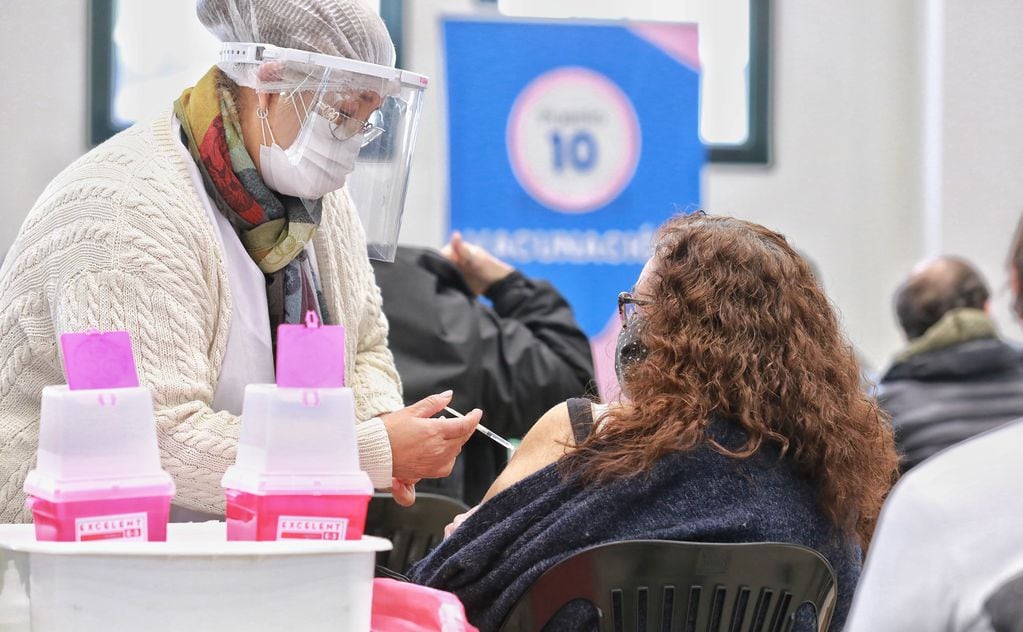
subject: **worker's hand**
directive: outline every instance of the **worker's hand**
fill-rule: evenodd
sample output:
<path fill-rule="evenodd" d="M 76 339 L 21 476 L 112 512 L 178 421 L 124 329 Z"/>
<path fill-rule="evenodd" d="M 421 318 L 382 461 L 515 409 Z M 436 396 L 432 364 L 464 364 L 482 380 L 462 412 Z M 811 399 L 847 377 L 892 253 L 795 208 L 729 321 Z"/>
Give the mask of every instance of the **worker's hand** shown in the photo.
<path fill-rule="evenodd" d="M 451 390 L 444 393 L 432 395 L 408 407 L 381 416 L 390 441 L 392 456 L 392 476 L 403 481 L 412 481 L 424 478 L 441 478 L 449 475 L 462 446 L 473 433 L 482 416 L 482 412 L 475 409 L 462 418 L 431 418 L 450 402 L 452 395 Z M 408 494 L 402 492 L 404 498 L 408 499 Z"/>
<path fill-rule="evenodd" d="M 415 485 L 417 481 L 409 481 L 396 478 L 392 478 L 392 496 L 397 504 L 407 507 L 413 505 L 415 501 Z"/>
<path fill-rule="evenodd" d="M 481 247 L 464 241 L 460 232 L 455 231 L 452 236 L 450 242 L 441 249 L 441 253 L 459 268 L 466 280 L 471 290 L 477 295 L 482 294 L 492 285 L 506 277 L 514 271 L 513 267 L 493 255 Z"/>

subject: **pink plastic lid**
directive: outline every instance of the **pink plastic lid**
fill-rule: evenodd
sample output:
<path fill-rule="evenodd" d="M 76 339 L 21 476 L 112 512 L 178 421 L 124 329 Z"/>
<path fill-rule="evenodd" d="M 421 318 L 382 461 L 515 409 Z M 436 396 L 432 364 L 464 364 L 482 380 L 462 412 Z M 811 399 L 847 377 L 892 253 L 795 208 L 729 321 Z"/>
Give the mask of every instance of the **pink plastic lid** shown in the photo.
<path fill-rule="evenodd" d="M 341 325 L 322 325 L 316 313 L 308 311 L 304 325 L 279 325 L 277 337 L 277 351 L 276 382 L 279 387 L 300 388 L 338 388 L 344 386 L 345 331 Z"/>
<path fill-rule="evenodd" d="M 84 333 L 65 333 L 60 337 L 65 375 L 70 390 L 123 388 L 139 387 L 139 380 L 133 355 L 130 334 L 125 331 L 100 332 L 94 330 Z"/>

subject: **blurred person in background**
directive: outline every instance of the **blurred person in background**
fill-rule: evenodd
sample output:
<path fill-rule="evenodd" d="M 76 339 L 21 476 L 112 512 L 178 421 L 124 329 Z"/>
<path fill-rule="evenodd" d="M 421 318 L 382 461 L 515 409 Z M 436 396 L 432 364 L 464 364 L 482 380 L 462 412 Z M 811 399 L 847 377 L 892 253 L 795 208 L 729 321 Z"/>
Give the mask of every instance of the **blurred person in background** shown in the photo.
<path fill-rule="evenodd" d="M 879 382 L 878 401 L 891 416 L 896 435 L 896 444 L 902 456 L 901 469 L 906 471 L 943 449 L 1023 415 L 1023 371 L 1019 350 L 1000 338 L 994 322 L 988 313 L 989 291 L 980 271 L 959 257 L 944 256 L 920 264 L 897 290 L 894 300 L 898 320 L 909 344 L 896 355 L 893 363 Z"/>
<path fill-rule="evenodd" d="M 1023 478 L 1023 420 L 1018 419 L 962 442 L 925 461 L 905 475 L 886 501 L 856 595 L 848 629 L 855 632 L 939 631 L 944 632 L 1018 632 L 1023 621 L 1023 503 L 1020 499 L 1020 482 Z M 1017 318 L 1023 319 L 1023 221 L 1021 217 L 1009 253 L 1009 273 Z"/>
<path fill-rule="evenodd" d="M 446 476 L 481 415 L 469 410 L 467 419 L 431 419 L 450 399 L 450 393 L 435 395 L 404 409 L 399 380 L 386 344 L 387 327 L 367 253 L 367 231 L 346 185 L 361 173 L 391 181 L 362 180 L 391 190 L 408 171 L 360 170 L 355 159 L 376 138 L 389 138 L 392 164 L 406 164 L 425 79 L 394 69 L 395 50 L 381 18 L 356 0 L 198 0 L 197 18 L 224 43 L 219 63 L 161 113 L 111 138 L 65 169 L 46 188 L 27 217 L 0 272 L 0 522 L 29 520 L 22 486 L 38 445 L 41 391 L 45 385 L 65 382 L 56 340 L 63 332 L 124 329 L 132 336 L 141 383 L 152 391 L 162 463 L 177 485 L 175 520 L 223 515 L 225 500 L 220 478 L 234 461 L 245 385 L 274 382 L 274 337 L 278 324 L 304 322 L 306 311 L 315 311 L 322 323 L 344 325 L 346 333 L 345 381 L 355 394 L 360 463 L 377 488 L 392 488 L 399 502 L 412 503 L 417 478 Z M 371 216 L 401 214 L 389 201 L 363 210 Z M 380 111 L 388 107 L 387 131 Z"/>
<path fill-rule="evenodd" d="M 781 235 L 749 221 L 699 214 L 671 218 L 657 233 L 653 254 L 632 291 L 618 297 L 623 322 L 615 358 L 624 400 L 603 407 L 578 399 L 556 406 L 539 420 L 480 505 L 458 519 L 447 539 L 409 572 L 414 581 L 458 594 L 472 622 L 484 632 L 497 629 L 514 604 L 537 577 L 559 561 L 589 546 L 621 540 L 660 539 L 706 542 L 790 542 L 820 551 L 837 572 L 838 599 L 831 630 L 841 630 L 880 506 L 898 471 L 890 426 L 874 400 L 861 390 L 858 364 L 827 299 L 807 265 Z M 569 606 L 547 626 L 553 630 L 592 630 L 596 624 L 590 608 Z M 816 629 L 809 617 L 800 617 L 796 630 Z"/>
<path fill-rule="evenodd" d="M 523 437 L 536 419 L 558 402 L 588 394 L 594 373 L 589 339 L 576 323 L 571 307 L 551 283 L 529 278 L 479 246 L 465 242 L 457 231 L 441 251 L 401 246 L 393 263 L 373 262 L 389 326 L 389 345 L 403 384 L 406 401 L 414 402 L 446 388 L 453 389 L 452 407 L 460 411 L 477 408 L 487 412 L 487 427 L 505 437 Z M 466 443 L 449 478 L 421 482 L 419 490 L 446 494 L 472 505 L 479 502 L 507 461 L 507 450 L 479 433 Z M 490 301 L 492 308 L 477 300 L 481 295 Z"/>

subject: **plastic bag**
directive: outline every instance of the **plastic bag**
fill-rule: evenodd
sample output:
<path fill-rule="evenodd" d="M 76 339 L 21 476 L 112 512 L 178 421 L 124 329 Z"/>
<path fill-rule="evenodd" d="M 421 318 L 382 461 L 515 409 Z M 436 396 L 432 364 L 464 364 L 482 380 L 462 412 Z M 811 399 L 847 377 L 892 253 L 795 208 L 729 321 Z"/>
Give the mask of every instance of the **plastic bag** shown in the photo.
<path fill-rule="evenodd" d="M 478 632 L 477 628 L 467 621 L 464 608 L 458 597 L 451 593 L 411 583 L 377 577 L 374 581 L 372 607 L 371 632 Z"/>

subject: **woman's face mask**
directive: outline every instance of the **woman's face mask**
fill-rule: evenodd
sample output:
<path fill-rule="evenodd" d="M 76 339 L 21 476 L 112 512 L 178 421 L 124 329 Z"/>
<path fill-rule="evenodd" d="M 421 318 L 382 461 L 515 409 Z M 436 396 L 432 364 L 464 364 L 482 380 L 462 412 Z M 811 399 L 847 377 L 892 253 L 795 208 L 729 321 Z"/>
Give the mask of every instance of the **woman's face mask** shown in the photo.
<path fill-rule="evenodd" d="M 615 369 L 619 384 L 623 392 L 625 391 L 624 378 L 625 371 L 632 365 L 646 357 L 648 351 L 641 341 L 640 336 L 643 325 L 643 318 L 638 315 L 630 319 L 625 327 L 620 330 L 618 335 L 615 353 Z"/>
<path fill-rule="evenodd" d="M 281 147 L 273 137 L 272 130 L 269 134 L 270 144 L 266 141 L 269 124 L 264 117 L 261 121 L 264 131 L 264 141 L 260 148 L 260 158 L 259 171 L 264 181 L 269 188 L 279 193 L 304 199 L 318 199 L 343 186 L 347 175 L 355 169 L 355 162 L 361 150 L 364 140 L 362 135 L 356 134 L 345 140 L 339 140 L 332 134 L 329 120 L 315 113 L 309 117 L 310 121 L 287 150 Z M 289 155 L 289 149 L 302 146 L 301 158 L 295 162 Z"/>
<path fill-rule="evenodd" d="M 620 295 L 619 300 L 619 306 L 624 325 L 618 335 L 615 353 L 615 369 L 619 384 L 623 393 L 627 395 L 624 380 L 625 372 L 634 364 L 646 358 L 648 350 L 641 341 L 641 334 L 645 324 L 645 319 L 641 310 L 628 311 Z M 634 289 L 635 296 L 630 300 L 635 308 L 651 302 L 651 281 L 655 268 L 654 260 L 650 259 L 645 264 Z"/>

